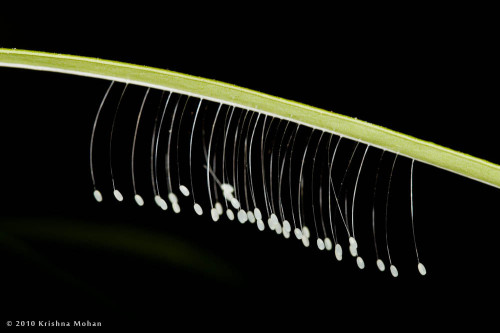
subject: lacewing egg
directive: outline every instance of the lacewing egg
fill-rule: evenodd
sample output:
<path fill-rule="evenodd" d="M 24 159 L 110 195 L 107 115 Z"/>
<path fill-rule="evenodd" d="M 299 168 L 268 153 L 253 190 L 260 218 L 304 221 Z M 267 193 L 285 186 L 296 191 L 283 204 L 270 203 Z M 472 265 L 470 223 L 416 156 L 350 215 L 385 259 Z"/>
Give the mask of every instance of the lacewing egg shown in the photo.
<path fill-rule="evenodd" d="M 144 201 L 142 197 L 140 195 L 136 194 L 134 197 L 134 198 L 136 202 L 139 206 L 143 206 L 144 205 Z"/>
<path fill-rule="evenodd" d="M 283 228 L 283 235 L 285 238 L 286 239 L 290 238 L 290 232 Z"/>
<path fill-rule="evenodd" d="M 317 246 L 319 250 L 323 250 L 325 249 L 325 245 L 324 241 L 320 238 L 318 238 L 317 241 Z"/>
<path fill-rule="evenodd" d="M 203 214 L 203 210 L 201 206 L 199 204 L 195 204 L 194 207 L 194 211 L 195 209 L 196 214 L 201 215 Z"/>
<path fill-rule="evenodd" d="M 181 210 L 179 204 L 176 202 L 175 202 L 172 204 L 172 208 L 175 213 L 180 213 Z"/>
<path fill-rule="evenodd" d="M 356 241 L 354 237 L 349 237 L 349 241 L 350 245 L 357 249 L 358 247 L 357 241 Z"/>
<path fill-rule="evenodd" d="M 226 200 L 231 201 L 234 197 L 233 195 L 234 189 L 231 185 L 227 184 L 223 184 L 222 183 L 221 188 L 223 192 L 223 195 Z"/>
<path fill-rule="evenodd" d="M 190 192 L 186 186 L 182 185 L 179 188 L 179 189 L 184 196 L 189 196 Z"/>
<path fill-rule="evenodd" d="M 162 199 L 160 203 L 160 208 L 163 210 L 167 210 L 168 208 L 168 206 L 165 200 Z"/>
<path fill-rule="evenodd" d="M 359 255 L 356 260 L 357 264 L 359 268 L 359 269 L 363 269 L 365 268 L 365 264 L 363 260 Z"/>
<path fill-rule="evenodd" d="M 382 272 L 385 271 L 385 266 L 384 262 L 380 259 L 379 259 L 376 261 L 378 269 Z"/>
<path fill-rule="evenodd" d="M 225 199 L 226 200 L 231 202 L 234 198 L 232 194 L 232 193 L 227 192 L 223 192 L 223 195 Z"/>
<path fill-rule="evenodd" d="M 275 230 L 278 235 L 282 233 L 282 227 L 280 223 L 278 222 L 276 222 L 275 225 Z"/>
<path fill-rule="evenodd" d="M 94 190 L 93 194 L 96 201 L 98 202 L 102 202 L 103 198 L 102 197 L 102 193 L 101 195 L 100 191 L 96 190 Z"/>
<path fill-rule="evenodd" d="M 223 214 L 223 207 L 221 203 L 220 202 L 216 202 L 215 205 L 215 209 L 216 209 L 218 214 L 221 215 Z"/>
<path fill-rule="evenodd" d="M 353 257 L 357 257 L 358 255 L 357 248 L 352 245 L 350 245 L 349 248 L 350 252 Z"/>
<path fill-rule="evenodd" d="M 168 209 L 168 206 L 164 199 L 163 199 L 158 195 L 157 194 L 154 198 L 155 202 L 161 209 L 166 210 Z"/>
<path fill-rule="evenodd" d="M 422 263 L 418 263 L 418 270 L 422 276 L 425 276 L 426 274 L 426 269 L 424 265 Z"/>
<path fill-rule="evenodd" d="M 297 239 L 300 240 L 301 240 L 303 235 L 302 236 L 302 232 L 299 228 L 295 228 L 294 231 L 294 233 Z"/>
<path fill-rule="evenodd" d="M 169 193 L 168 196 L 169 201 L 173 204 L 174 203 L 178 202 L 178 198 L 177 198 L 176 194 L 172 193 Z"/>
<path fill-rule="evenodd" d="M 398 277 L 398 272 L 397 268 L 393 265 L 390 266 L 390 271 L 393 277 Z"/>
<path fill-rule="evenodd" d="M 116 200 L 121 201 L 119 202 L 123 201 L 123 197 L 121 193 L 117 190 L 114 190 L 113 193 L 114 197 L 115 195 Z"/>
<path fill-rule="evenodd" d="M 273 213 L 270 217 L 273 223 L 273 224 L 277 225 L 275 224 L 279 224 L 279 221 L 276 215 Z"/>
<path fill-rule="evenodd" d="M 247 217 L 249 222 L 251 223 L 255 223 L 256 220 L 254 215 L 252 211 L 249 210 L 247 213 Z"/>
<path fill-rule="evenodd" d="M 333 245 L 331 241 L 328 237 L 325 237 L 324 241 L 325 249 L 329 251 L 332 250 L 333 246 Z"/>
<path fill-rule="evenodd" d="M 226 212 L 227 218 L 232 221 L 232 219 L 233 221 L 235 217 L 233 211 L 231 209 L 227 209 Z"/>
<path fill-rule="evenodd" d="M 343 253 L 342 248 L 340 244 L 336 244 L 335 247 L 335 255 L 337 260 L 340 261 L 342 260 L 342 257 Z"/>
<path fill-rule="evenodd" d="M 258 230 L 263 231 L 265 229 L 265 225 L 263 221 L 259 219 L 258 221 L 257 219 L 257 224 Z"/>
<path fill-rule="evenodd" d="M 220 186 L 220 188 L 221 188 L 223 192 L 228 193 L 233 193 L 234 191 L 234 189 L 232 185 L 225 183 Z"/>
<path fill-rule="evenodd" d="M 304 237 L 309 238 L 310 236 L 310 232 L 308 227 L 306 226 L 305 225 L 302 229 L 302 233 Z"/>
<path fill-rule="evenodd" d="M 254 215 L 257 221 L 258 220 L 262 220 L 262 216 L 261 212 L 259 208 L 255 208 L 254 211 Z"/>
<path fill-rule="evenodd" d="M 307 237 L 302 237 L 302 239 L 301 239 L 303 244 L 305 247 L 309 247 L 310 243 L 309 238 Z"/>
<path fill-rule="evenodd" d="M 219 220 L 219 216 L 218 212 L 216 208 L 212 208 L 211 211 L 211 216 L 213 221 L 216 222 Z"/>
<path fill-rule="evenodd" d="M 234 209 L 238 209 L 240 208 L 240 204 L 238 200 L 236 198 L 232 198 L 230 201 Z"/>
<path fill-rule="evenodd" d="M 268 218 L 268 225 L 271 230 L 275 230 L 275 224 L 272 218 L 270 218 L 272 217 Z"/>
<path fill-rule="evenodd" d="M 283 222 L 283 227 L 284 231 L 285 231 L 289 234 L 291 231 L 291 227 L 290 223 L 286 220 L 284 221 Z"/>
<path fill-rule="evenodd" d="M 243 210 L 239 210 L 237 214 L 238 220 L 241 222 L 239 223 L 244 223 L 246 222 L 248 218 L 246 212 Z"/>

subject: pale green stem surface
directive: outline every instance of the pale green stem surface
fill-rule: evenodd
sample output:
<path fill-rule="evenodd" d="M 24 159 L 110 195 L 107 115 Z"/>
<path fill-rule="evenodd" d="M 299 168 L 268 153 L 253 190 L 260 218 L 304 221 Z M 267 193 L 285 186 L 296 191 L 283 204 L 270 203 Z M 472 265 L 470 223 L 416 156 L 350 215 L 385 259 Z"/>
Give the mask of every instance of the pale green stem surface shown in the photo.
<path fill-rule="evenodd" d="M 0 66 L 46 71 L 64 73 L 131 83 L 142 86 L 172 91 L 257 111 L 277 117 L 282 118 L 349 138 L 414 159 L 421 162 L 500 188 L 500 166 L 490 162 L 429 142 L 425 141 L 379 126 L 349 117 L 292 101 L 272 96 L 259 92 L 229 84 L 161 69 L 93 58 L 13 49 L 0 49 Z"/>

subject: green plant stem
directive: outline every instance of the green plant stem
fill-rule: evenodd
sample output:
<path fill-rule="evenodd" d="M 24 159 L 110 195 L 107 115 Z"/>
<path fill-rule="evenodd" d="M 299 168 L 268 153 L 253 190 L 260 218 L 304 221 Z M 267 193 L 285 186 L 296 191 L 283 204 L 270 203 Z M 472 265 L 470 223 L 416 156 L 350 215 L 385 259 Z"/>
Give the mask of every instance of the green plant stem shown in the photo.
<path fill-rule="evenodd" d="M 15 49 L 0 49 L 0 66 L 56 72 L 111 80 L 176 92 L 253 110 L 340 135 L 426 163 L 486 184 L 500 188 L 500 166 L 495 164 L 442 146 L 356 119 L 292 101 L 272 96 L 259 92 L 229 84 L 161 69 L 93 58 Z"/>

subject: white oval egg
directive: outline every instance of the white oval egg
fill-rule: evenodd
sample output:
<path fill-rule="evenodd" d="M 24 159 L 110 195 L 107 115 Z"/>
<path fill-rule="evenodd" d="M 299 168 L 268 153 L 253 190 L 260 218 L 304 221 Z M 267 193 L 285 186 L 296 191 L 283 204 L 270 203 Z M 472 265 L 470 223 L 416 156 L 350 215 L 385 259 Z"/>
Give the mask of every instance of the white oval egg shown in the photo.
<path fill-rule="evenodd" d="M 201 206 L 200 205 L 196 203 L 195 205 L 194 203 L 194 209 L 196 213 L 196 214 L 201 215 L 203 214 L 203 210 Z"/>
<path fill-rule="evenodd" d="M 250 210 L 248 211 L 247 212 L 247 217 L 249 222 L 251 223 L 255 223 L 256 220 L 254 215 L 252 211 Z"/>
<path fill-rule="evenodd" d="M 172 205 L 172 208 L 175 213 L 180 213 L 181 209 L 179 204 L 176 202 L 175 201 Z"/>
<path fill-rule="evenodd" d="M 164 199 L 162 198 L 158 195 L 157 194 L 154 198 L 155 202 L 161 209 L 166 210 L 168 209 L 168 206 Z"/>
<path fill-rule="evenodd" d="M 254 215 L 257 221 L 258 220 L 262 220 L 262 214 L 259 208 L 255 208 L 254 211 Z"/>
<path fill-rule="evenodd" d="M 226 211 L 226 215 L 229 220 L 233 221 L 235 217 L 233 211 L 231 209 L 227 209 Z"/>
<path fill-rule="evenodd" d="M 418 263 L 418 270 L 422 276 L 425 276 L 426 274 L 426 269 L 424 265 L 422 263 Z"/>
<path fill-rule="evenodd" d="M 381 272 L 385 271 L 385 266 L 384 262 L 380 259 L 377 259 L 376 263 L 378 268 Z"/>
<path fill-rule="evenodd" d="M 243 210 L 239 210 L 237 214 L 237 217 L 240 223 L 244 223 L 246 222 L 248 218 L 246 212 Z"/>
<path fill-rule="evenodd" d="M 240 204 L 238 200 L 236 198 L 232 198 L 231 201 L 230 201 L 234 209 L 238 210 L 240 208 Z"/>
<path fill-rule="evenodd" d="M 257 226 L 258 230 L 263 231 L 265 230 L 265 225 L 263 221 L 259 219 L 258 221 L 257 219 Z"/>
<path fill-rule="evenodd" d="M 271 214 L 270 218 L 272 219 L 273 223 L 274 224 L 278 224 L 279 222 L 279 221 L 276 215 L 274 214 L 275 213 Z"/>
<path fill-rule="evenodd" d="M 184 196 L 189 196 L 190 192 L 186 186 L 182 185 L 179 188 L 179 189 Z"/>
<path fill-rule="evenodd" d="M 139 206 L 143 206 L 144 205 L 144 201 L 142 197 L 140 195 L 136 194 L 134 197 L 134 198 L 136 202 Z"/>
<path fill-rule="evenodd" d="M 229 193 L 233 193 L 234 191 L 234 189 L 232 185 L 225 183 L 223 184 L 221 184 L 220 187 L 221 188 L 223 192 Z"/>
<path fill-rule="evenodd" d="M 398 277 L 399 274 L 397 268 L 393 265 L 390 266 L 390 271 L 393 277 Z"/>
<path fill-rule="evenodd" d="M 297 239 L 300 240 L 303 238 L 302 232 L 299 228 L 295 228 L 294 231 L 294 233 Z"/>
<path fill-rule="evenodd" d="M 285 232 L 285 229 L 287 233 L 290 233 L 291 231 L 291 226 L 289 222 L 290 221 L 285 220 L 284 222 L 283 220 L 283 228 Z"/>
<path fill-rule="evenodd" d="M 324 241 L 325 249 L 329 251 L 332 250 L 333 246 L 333 245 L 331 241 L 328 237 L 325 237 Z"/>
<path fill-rule="evenodd" d="M 353 257 L 357 257 L 358 255 L 357 248 L 352 245 L 350 245 L 349 248 L 349 250 L 351 254 Z"/>
<path fill-rule="evenodd" d="M 119 192 L 121 191 L 115 190 L 114 189 L 113 194 L 116 199 L 117 200 L 121 202 L 122 200 L 123 202 L 123 197 L 121 193 Z"/>
<path fill-rule="evenodd" d="M 342 248 L 340 244 L 336 244 L 335 247 L 335 255 L 337 260 L 340 261 L 342 260 L 342 257 L 343 253 Z"/>
<path fill-rule="evenodd" d="M 356 242 L 355 238 L 351 236 L 350 238 L 349 236 L 349 241 L 350 245 L 357 249 L 358 247 L 357 240 Z"/>
<path fill-rule="evenodd" d="M 211 216 L 213 221 L 216 222 L 219 220 L 219 216 L 218 212 L 216 208 L 212 208 L 211 211 Z"/>
<path fill-rule="evenodd" d="M 101 191 L 95 190 L 94 190 L 93 194 L 96 201 L 98 202 L 102 202 L 103 198 L 101 193 L 99 192 Z"/>
<path fill-rule="evenodd" d="M 172 192 L 168 194 L 168 198 L 169 200 L 172 204 L 178 202 L 178 199 L 175 193 Z"/>
<path fill-rule="evenodd" d="M 302 235 L 305 237 L 310 238 L 310 231 L 308 227 L 307 226 L 303 226 L 302 231 Z"/>
<path fill-rule="evenodd" d="M 216 209 L 218 214 L 221 215 L 223 214 L 223 207 L 221 203 L 220 202 L 216 202 L 215 205 L 215 209 Z"/>
<path fill-rule="evenodd" d="M 275 225 L 275 231 L 278 235 L 282 233 L 282 227 L 280 223 L 278 221 Z"/>
<path fill-rule="evenodd" d="M 283 235 L 285 238 L 286 239 L 290 238 L 290 232 L 286 231 L 283 227 Z"/>
<path fill-rule="evenodd" d="M 271 230 L 275 230 L 275 226 L 274 222 L 272 218 L 268 218 L 268 225 Z"/>
<path fill-rule="evenodd" d="M 357 264 L 359 268 L 359 269 L 363 269 L 365 268 L 365 264 L 363 260 L 359 255 L 356 259 Z"/>

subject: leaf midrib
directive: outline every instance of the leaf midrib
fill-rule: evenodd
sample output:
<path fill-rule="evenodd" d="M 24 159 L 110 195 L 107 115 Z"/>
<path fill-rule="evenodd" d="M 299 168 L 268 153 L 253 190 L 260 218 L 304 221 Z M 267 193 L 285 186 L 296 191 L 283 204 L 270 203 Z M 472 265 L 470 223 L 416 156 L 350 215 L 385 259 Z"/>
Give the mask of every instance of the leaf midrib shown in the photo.
<path fill-rule="evenodd" d="M 387 150 L 495 187 L 500 187 L 500 166 L 485 160 L 398 132 L 357 119 L 296 102 L 230 84 L 162 69 L 94 58 L 23 50 L 0 49 L 0 66 L 21 68 L 64 73 L 124 82 L 165 90 L 173 91 L 264 113 L 276 117 L 287 119 L 314 128 L 319 129 L 362 142 L 378 148 Z"/>

